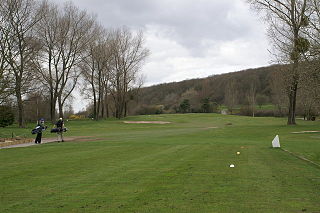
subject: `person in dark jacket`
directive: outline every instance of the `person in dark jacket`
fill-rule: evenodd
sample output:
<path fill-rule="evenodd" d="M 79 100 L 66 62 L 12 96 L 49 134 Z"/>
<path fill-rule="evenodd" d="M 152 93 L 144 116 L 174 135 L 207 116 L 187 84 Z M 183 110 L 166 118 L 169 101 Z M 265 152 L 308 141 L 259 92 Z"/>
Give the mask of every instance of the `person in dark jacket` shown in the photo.
<path fill-rule="evenodd" d="M 36 144 L 40 144 L 41 143 L 42 135 L 42 131 L 46 129 L 46 127 L 44 125 L 44 119 L 39 119 L 37 123 L 37 125 L 35 129 L 36 129 L 37 133 L 37 135 L 35 141 Z"/>
<path fill-rule="evenodd" d="M 55 125 L 57 129 L 59 129 L 58 133 L 57 131 L 58 138 L 58 142 L 64 142 L 63 135 L 64 122 L 62 118 L 59 118 L 59 119 L 56 123 Z"/>

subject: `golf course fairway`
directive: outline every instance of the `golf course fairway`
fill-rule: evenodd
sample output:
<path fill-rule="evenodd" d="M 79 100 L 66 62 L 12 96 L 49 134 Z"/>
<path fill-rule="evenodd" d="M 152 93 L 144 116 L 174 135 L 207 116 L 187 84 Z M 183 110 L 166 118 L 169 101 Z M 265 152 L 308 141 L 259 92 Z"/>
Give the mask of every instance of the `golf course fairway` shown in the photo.
<path fill-rule="evenodd" d="M 173 115 L 132 116 L 122 120 L 115 119 L 96 121 L 86 120 L 64 122 L 68 130 L 64 137 L 88 137 L 88 139 L 67 141 L 62 143 L 51 143 L 19 148 L 0 149 L 0 213 L 15 212 L 19 213 L 52 212 L 111 212 L 162 213 L 179 212 L 183 213 L 250 212 L 320 212 L 320 158 L 320 133 L 314 132 L 292 133 L 306 131 L 320 131 L 320 122 L 298 120 L 297 126 L 286 126 L 286 118 L 258 118 L 213 114 L 177 114 Z M 31 123 L 28 129 L 19 129 L 14 126 L 0 129 L 3 134 L 23 134 L 33 137 L 30 133 Z M 279 135 L 281 148 L 271 148 L 271 142 L 276 135 Z M 46 131 L 43 137 L 55 137 L 55 134 Z M 162 121 L 146 123 L 130 122 L 124 123 L 124 121 Z"/>

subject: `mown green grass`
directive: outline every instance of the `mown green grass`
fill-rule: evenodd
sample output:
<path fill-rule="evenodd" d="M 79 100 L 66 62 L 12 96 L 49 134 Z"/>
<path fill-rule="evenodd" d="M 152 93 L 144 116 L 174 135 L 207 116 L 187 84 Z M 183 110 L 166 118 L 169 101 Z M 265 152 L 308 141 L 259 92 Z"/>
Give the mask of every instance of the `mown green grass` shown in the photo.
<path fill-rule="evenodd" d="M 285 126 L 286 120 L 281 118 L 257 118 L 211 114 L 180 114 L 174 115 L 142 116 L 130 117 L 125 120 L 156 120 L 173 122 L 167 125 L 147 124 L 124 124 L 123 120 L 93 121 L 71 121 L 66 124 L 69 129 L 68 136 L 94 136 L 98 141 L 54 143 L 23 148 L 5 149 L 0 150 L 0 212 L 147 212 L 164 213 L 173 212 L 320 212 L 320 168 L 297 158 L 279 149 L 270 148 L 273 137 L 278 133 L 282 147 L 288 150 L 320 164 L 320 134 L 292 134 L 291 132 L 307 130 L 320 130 L 318 122 L 298 121 L 298 126 Z M 30 130 L 9 129 L 5 131 L 19 131 L 27 134 Z M 51 133 L 46 133 L 45 137 L 52 137 Z M 235 168 L 229 168 L 229 164 L 235 164 Z M 240 151 L 240 155 L 235 154 Z"/>
<path fill-rule="evenodd" d="M 275 110 L 276 108 L 277 107 L 273 104 L 264 104 L 260 106 L 257 103 L 255 106 L 255 110 Z M 236 105 L 233 110 L 234 112 L 232 113 L 239 113 L 241 108 L 245 107 L 249 107 L 248 106 L 242 105 Z M 220 105 L 219 108 L 219 110 L 226 110 L 229 108 L 225 105 Z"/>

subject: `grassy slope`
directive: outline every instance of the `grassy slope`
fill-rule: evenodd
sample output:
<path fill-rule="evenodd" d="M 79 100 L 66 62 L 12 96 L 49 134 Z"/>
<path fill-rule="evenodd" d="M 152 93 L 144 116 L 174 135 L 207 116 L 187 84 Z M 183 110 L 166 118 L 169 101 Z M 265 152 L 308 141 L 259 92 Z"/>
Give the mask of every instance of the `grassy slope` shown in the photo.
<path fill-rule="evenodd" d="M 319 130 L 319 122 L 309 122 L 299 121 L 299 126 L 285 126 L 285 120 L 277 118 L 256 118 L 207 114 L 187 114 L 131 117 L 126 120 L 154 120 L 173 121 L 168 125 L 142 124 L 124 124 L 120 121 L 81 121 L 68 123 L 69 130 L 68 135 L 91 135 L 105 140 L 94 142 L 76 142 L 47 144 L 34 147 L 0 150 L 0 212 L 158 212 L 302 212 L 320 212 L 320 168 L 298 159 L 279 149 L 270 149 L 272 138 L 279 133 L 281 145 L 285 148 L 320 163 L 320 134 L 290 134 L 294 131 L 311 130 Z M 231 163 L 236 164 L 235 168 L 228 168 Z M 21 134 L 30 130 L 19 130 Z M 229 121 L 234 125 L 226 126 Z M 206 127 L 220 127 L 215 129 Z M 239 156 L 234 153 L 241 152 Z"/>

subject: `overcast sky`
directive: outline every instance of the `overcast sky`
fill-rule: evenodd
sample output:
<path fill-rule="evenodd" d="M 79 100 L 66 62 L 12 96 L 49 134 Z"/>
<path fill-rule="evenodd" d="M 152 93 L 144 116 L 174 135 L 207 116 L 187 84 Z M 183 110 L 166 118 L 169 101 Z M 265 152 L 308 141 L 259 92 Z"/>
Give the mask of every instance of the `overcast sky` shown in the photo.
<path fill-rule="evenodd" d="M 105 28 L 126 26 L 133 30 L 144 30 L 145 46 L 152 52 L 141 71 L 145 77 L 145 86 L 162 83 L 201 77 L 268 65 L 270 58 L 268 51 L 268 43 L 264 25 L 254 12 L 249 7 L 245 0 L 73 0 L 74 4 L 90 13 L 96 14 L 98 20 Z M 57 3 L 67 2 L 64 0 L 53 0 Z"/>
<path fill-rule="evenodd" d="M 142 29 L 145 35 L 146 47 L 152 52 L 145 64 L 142 71 L 145 76 L 145 85 L 149 85 L 200 77 L 204 77 L 215 74 L 237 71 L 244 69 L 268 65 L 269 61 L 268 46 L 264 25 L 249 7 L 245 0 L 73 0 L 74 4 L 90 13 L 96 14 L 99 22 L 107 28 L 126 26 L 133 30 Z M 62 3 L 66 0 L 54 0 L 54 2 Z"/>

